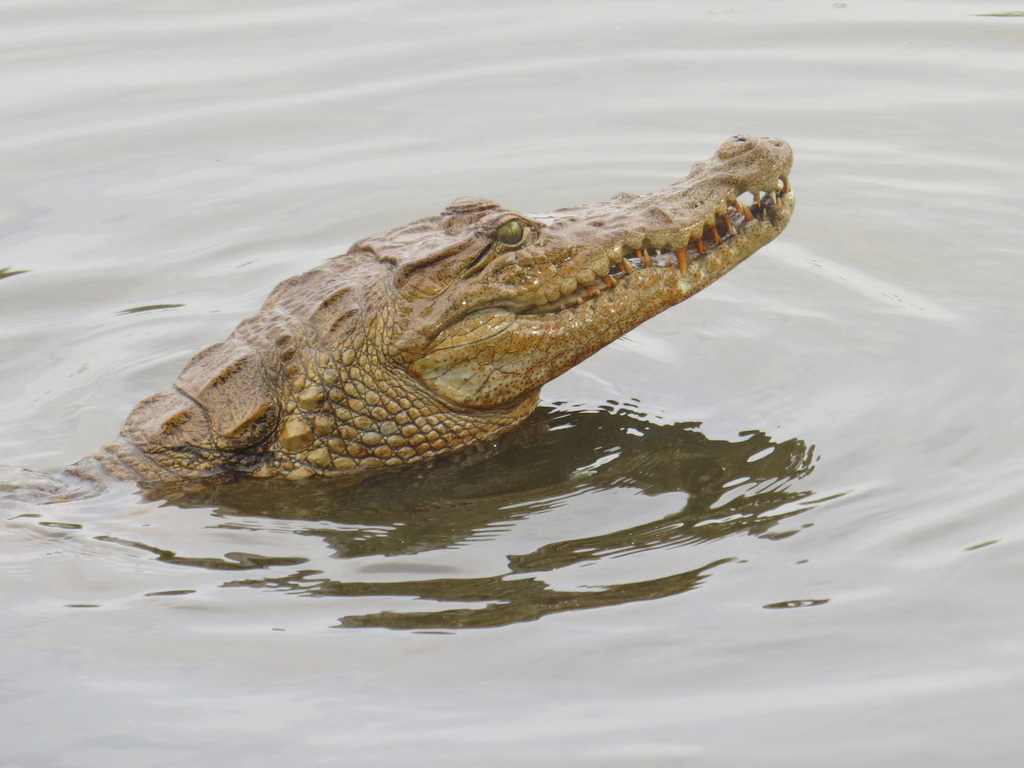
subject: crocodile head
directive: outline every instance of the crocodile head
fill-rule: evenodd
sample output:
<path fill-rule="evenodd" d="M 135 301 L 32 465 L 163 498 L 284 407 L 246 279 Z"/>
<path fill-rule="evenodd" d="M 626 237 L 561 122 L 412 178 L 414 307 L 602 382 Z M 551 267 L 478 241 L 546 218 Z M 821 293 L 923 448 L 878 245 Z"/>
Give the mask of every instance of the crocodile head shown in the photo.
<path fill-rule="evenodd" d="M 432 459 L 492 438 L 523 420 L 535 408 L 541 386 L 651 317 L 708 286 L 782 231 L 791 217 L 795 200 L 788 181 L 792 157 L 788 144 L 776 139 L 736 136 L 722 145 L 711 159 L 697 164 L 686 178 L 649 195 L 620 195 L 607 201 L 536 215 L 519 214 L 484 199 L 459 198 L 442 213 L 358 242 L 344 255 L 278 285 L 257 315 L 242 322 L 227 340 L 197 353 L 171 388 L 143 400 L 128 417 L 117 441 L 74 468 L 83 475 L 94 460 L 110 474 L 140 480 L 243 475 L 262 477 L 355 474 Z"/>
<path fill-rule="evenodd" d="M 392 300 L 401 319 L 392 341 L 396 361 L 440 398 L 456 406 L 481 409 L 507 404 L 530 393 L 643 322 L 708 286 L 781 232 L 791 217 L 795 200 L 788 181 L 793 155 L 787 143 L 777 139 L 736 136 L 724 143 L 710 160 L 697 164 L 686 178 L 654 193 L 641 196 L 622 194 L 613 199 L 541 215 L 524 215 L 479 198 L 459 198 L 439 216 L 357 244 L 395 265 Z"/>

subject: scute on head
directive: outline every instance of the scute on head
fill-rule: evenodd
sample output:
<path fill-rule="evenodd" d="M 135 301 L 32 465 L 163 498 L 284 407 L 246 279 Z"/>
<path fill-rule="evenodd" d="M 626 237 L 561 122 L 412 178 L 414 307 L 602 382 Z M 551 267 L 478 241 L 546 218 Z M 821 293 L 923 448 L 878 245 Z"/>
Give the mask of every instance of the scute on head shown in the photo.
<path fill-rule="evenodd" d="M 469 196 L 463 196 L 456 199 L 445 208 L 440 217 L 442 227 L 447 234 L 452 235 L 459 234 L 488 214 L 505 210 L 497 203 L 488 199 Z"/>

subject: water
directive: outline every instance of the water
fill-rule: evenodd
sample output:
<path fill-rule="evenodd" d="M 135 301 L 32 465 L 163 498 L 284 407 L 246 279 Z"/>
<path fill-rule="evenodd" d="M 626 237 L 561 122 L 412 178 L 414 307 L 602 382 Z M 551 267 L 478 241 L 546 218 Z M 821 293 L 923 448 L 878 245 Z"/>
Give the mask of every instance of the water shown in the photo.
<path fill-rule="evenodd" d="M 344 250 L 355 239 L 438 211 L 459 194 L 483 195 L 528 212 L 663 187 L 735 132 L 783 136 L 794 146 L 797 213 L 784 235 L 715 287 L 647 324 L 544 389 L 545 407 L 498 453 L 360 486 L 234 487 L 206 496 L 142 497 L 130 486 L 60 504 L 8 503 L 0 513 L 0 764 L 5 766 L 368 765 L 1017 766 L 1024 687 L 1022 410 L 1024 230 L 1017 208 L 1024 170 L 1019 134 L 1024 108 L 1024 20 L 983 2 L 500 3 L 69 3 L 40 0 L 0 6 L 0 448 L 1 482 L 45 487 L 45 472 L 73 462 L 113 436 L 133 403 L 168 384 L 195 350 L 221 339 L 281 280 Z"/>

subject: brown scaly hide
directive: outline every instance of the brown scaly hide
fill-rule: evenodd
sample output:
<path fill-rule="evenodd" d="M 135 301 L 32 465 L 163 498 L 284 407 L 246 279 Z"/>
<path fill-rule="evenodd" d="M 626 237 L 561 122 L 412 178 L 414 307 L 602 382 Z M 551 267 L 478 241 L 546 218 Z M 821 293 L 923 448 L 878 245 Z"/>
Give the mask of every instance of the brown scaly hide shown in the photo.
<path fill-rule="evenodd" d="M 358 242 L 344 255 L 278 285 L 257 315 L 242 322 L 226 341 L 202 350 L 187 365 L 172 387 L 143 400 L 130 414 L 117 440 L 71 469 L 81 474 L 105 473 L 142 482 L 195 478 L 348 476 L 421 462 L 491 440 L 524 419 L 535 407 L 541 386 L 652 316 L 702 290 L 783 231 L 796 203 L 788 182 L 793 153 L 782 140 L 736 136 L 682 180 L 650 195 L 620 195 L 610 200 L 540 215 L 522 215 L 480 198 L 459 198 L 442 213 Z"/>

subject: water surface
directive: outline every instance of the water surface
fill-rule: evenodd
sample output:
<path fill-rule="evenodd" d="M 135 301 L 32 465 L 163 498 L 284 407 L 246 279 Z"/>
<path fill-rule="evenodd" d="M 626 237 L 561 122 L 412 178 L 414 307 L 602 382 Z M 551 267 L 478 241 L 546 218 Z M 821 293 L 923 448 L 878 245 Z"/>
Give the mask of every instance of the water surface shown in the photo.
<path fill-rule="evenodd" d="M 0 8 L 0 466 L 22 493 L 0 509 L 0 763 L 6 766 L 369 765 L 1015 766 L 1024 746 L 1018 716 L 1024 703 L 1022 449 L 1024 226 L 1016 210 L 1024 164 L 1017 136 L 1024 111 L 1024 19 L 982 2 L 502 3 L 90 3 L 45 0 Z M 346 249 L 355 239 L 439 211 L 457 195 L 476 194 L 528 212 L 660 188 L 736 132 L 783 136 L 795 147 L 796 215 L 785 234 L 718 285 L 650 322 L 545 388 L 543 408 L 496 452 L 351 487 L 329 483 L 226 488 L 203 495 L 144 496 L 129 486 L 59 504 L 30 504 L 23 489 L 47 485 L 45 473 L 81 458 L 114 435 L 133 403 L 168 384 L 195 350 L 224 338 L 282 280 Z"/>

